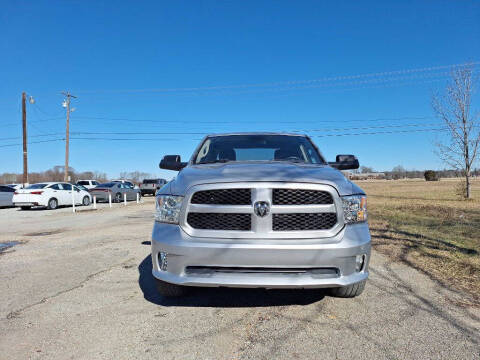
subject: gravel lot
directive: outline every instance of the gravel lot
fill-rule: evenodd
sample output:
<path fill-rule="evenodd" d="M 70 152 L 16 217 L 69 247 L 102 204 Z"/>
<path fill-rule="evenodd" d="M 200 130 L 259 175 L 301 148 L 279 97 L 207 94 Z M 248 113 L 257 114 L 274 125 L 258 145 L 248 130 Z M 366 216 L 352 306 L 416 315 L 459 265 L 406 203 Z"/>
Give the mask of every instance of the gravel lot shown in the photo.
<path fill-rule="evenodd" d="M 16 209 L 0 209 L 0 242 L 18 241 L 19 244 L 0 253 L 0 360 L 27 359 L 333 359 L 480 359 L 480 312 L 478 308 L 462 306 L 462 294 L 444 289 L 424 275 L 404 265 L 390 262 L 386 257 L 374 252 L 371 263 L 371 276 L 363 295 L 355 299 L 337 299 L 324 296 L 321 291 L 236 289 L 197 289 L 188 297 L 177 300 L 166 300 L 156 294 L 151 274 L 150 235 L 153 218 L 153 198 L 144 198 L 144 203 L 115 204 L 112 209 L 102 204 L 95 212 L 81 207 L 76 215 L 68 208 L 55 211 L 20 211 Z"/>

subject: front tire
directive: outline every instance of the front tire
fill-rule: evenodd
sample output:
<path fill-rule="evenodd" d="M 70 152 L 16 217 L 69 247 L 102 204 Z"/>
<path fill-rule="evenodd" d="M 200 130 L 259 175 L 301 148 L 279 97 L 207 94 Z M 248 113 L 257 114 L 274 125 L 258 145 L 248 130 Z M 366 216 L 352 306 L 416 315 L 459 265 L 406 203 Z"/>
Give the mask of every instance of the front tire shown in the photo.
<path fill-rule="evenodd" d="M 330 289 L 330 295 L 340 298 L 353 298 L 357 296 L 361 295 L 364 290 L 366 282 L 366 280 L 347 286 L 343 287 L 339 287 Z"/>
<path fill-rule="evenodd" d="M 157 289 L 160 295 L 164 297 L 179 297 L 184 296 L 187 292 L 187 287 L 170 283 L 169 283 L 155 278 Z"/>
<path fill-rule="evenodd" d="M 121 200 L 121 196 L 122 198 L 121 193 L 116 193 L 114 200 L 114 202 L 119 203 L 120 203 L 122 199 Z"/>
<path fill-rule="evenodd" d="M 50 198 L 48 202 L 47 209 L 52 210 L 57 209 L 58 205 L 58 203 L 57 199 L 53 198 Z"/>
<path fill-rule="evenodd" d="M 90 204 L 90 198 L 87 196 L 85 196 L 82 201 L 83 206 L 89 206 Z"/>

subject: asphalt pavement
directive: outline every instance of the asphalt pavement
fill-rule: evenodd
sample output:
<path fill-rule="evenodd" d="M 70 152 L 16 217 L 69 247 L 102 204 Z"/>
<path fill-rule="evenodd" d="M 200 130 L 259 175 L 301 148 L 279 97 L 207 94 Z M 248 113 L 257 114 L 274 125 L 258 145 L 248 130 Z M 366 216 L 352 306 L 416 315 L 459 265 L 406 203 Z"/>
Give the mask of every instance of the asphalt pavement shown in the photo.
<path fill-rule="evenodd" d="M 371 263 L 371 275 L 363 295 L 354 299 L 339 299 L 330 297 L 320 290 L 195 289 L 185 298 L 167 299 L 157 295 L 151 274 L 150 238 L 153 221 L 153 198 L 144 198 L 143 204 L 115 204 L 113 209 L 103 205 L 97 210 L 82 208 L 74 215 L 68 207 L 57 211 L 0 209 L 0 243 L 17 242 L 12 246 L 0 250 L 0 360 L 29 359 L 448 359 L 480 359 L 480 310 L 465 304 L 463 294 L 446 289 L 418 271 L 373 252 Z"/>

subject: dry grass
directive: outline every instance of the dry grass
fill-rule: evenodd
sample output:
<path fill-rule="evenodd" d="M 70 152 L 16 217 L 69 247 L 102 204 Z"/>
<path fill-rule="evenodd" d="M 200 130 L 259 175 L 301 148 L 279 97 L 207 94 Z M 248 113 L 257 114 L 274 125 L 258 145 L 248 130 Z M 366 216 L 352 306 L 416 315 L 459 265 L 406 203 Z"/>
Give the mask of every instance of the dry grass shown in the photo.
<path fill-rule="evenodd" d="M 455 192 L 459 180 L 443 180 L 436 182 L 426 182 L 422 180 L 407 180 L 403 181 L 356 181 L 366 192 L 368 196 L 369 220 L 373 247 L 378 251 L 418 269 L 444 285 L 467 294 L 472 304 L 480 305 L 480 180 L 474 181 L 472 188 L 473 200 L 467 201 L 461 200 Z"/>

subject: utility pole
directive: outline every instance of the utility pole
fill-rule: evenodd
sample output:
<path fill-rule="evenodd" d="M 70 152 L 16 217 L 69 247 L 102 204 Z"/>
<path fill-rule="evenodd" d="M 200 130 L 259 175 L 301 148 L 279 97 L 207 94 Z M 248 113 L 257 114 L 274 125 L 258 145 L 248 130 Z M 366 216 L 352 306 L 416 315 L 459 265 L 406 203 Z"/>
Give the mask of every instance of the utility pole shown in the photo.
<path fill-rule="evenodd" d="M 23 184 L 23 188 L 28 182 L 28 174 L 27 153 L 27 135 L 26 114 L 26 94 L 24 91 L 22 94 L 22 117 L 23 139 L 23 176 L 22 180 Z"/>
<path fill-rule="evenodd" d="M 68 92 L 62 92 L 62 93 L 66 98 L 65 102 L 66 112 L 66 143 L 65 162 L 64 177 L 64 181 L 67 182 L 69 177 L 68 173 L 69 167 L 69 125 L 70 111 L 71 113 L 70 106 L 70 100 L 71 98 L 75 98 L 77 97 L 72 95 Z"/>

